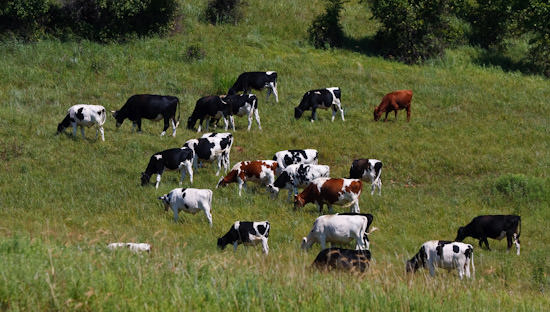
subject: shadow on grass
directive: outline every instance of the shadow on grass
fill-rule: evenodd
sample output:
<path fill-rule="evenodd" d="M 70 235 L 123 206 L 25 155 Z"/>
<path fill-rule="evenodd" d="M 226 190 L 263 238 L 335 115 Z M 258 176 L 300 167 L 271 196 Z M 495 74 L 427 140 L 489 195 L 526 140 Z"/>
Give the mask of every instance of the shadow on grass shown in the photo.
<path fill-rule="evenodd" d="M 473 63 L 477 65 L 484 66 L 492 66 L 501 68 L 505 72 L 520 72 L 524 74 L 531 75 L 538 75 L 532 64 L 525 60 L 526 59 L 516 60 L 508 56 L 504 55 L 500 53 L 489 51 L 485 51 L 480 53 L 477 57 L 473 59 Z"/>

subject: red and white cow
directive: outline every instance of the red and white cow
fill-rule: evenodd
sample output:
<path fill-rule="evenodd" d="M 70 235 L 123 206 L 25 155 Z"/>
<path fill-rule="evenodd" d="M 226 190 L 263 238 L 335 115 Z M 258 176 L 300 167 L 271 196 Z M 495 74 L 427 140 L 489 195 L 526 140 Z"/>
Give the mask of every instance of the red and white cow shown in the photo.
<path fill-rule="evenodd" d="M 359 199 L 362 189 L 362 181 L 358 179 L 328 178 L 317 178 L 310 184 L 299 194 L 295 197 L 294 206 L 295 208 L 304 206 L 308 203 L 315 203 L 319 209 L 319 213 L 322 213 L 322 208 L 325 202 L 326 203 L 330 212 L 332 212 L 332 204 L 346 206 L 344 207 L 351 206 L 351 213 L 360 213 L 359 203 Z"/>
<path fill-rule="evenodd" d="M 239 186 L 239 196 L 241 196 L 241 191 L 247 181 L 252 181 L 261 183 L 267 186 L 274 182 L 278 165 L 277 161 L 267 160 L 258 160 L 254 161 L 246 161 L 238 162 L 225 177 L 222 177 L 217 184 L 216 188 L 225 186 L 230 183 L 236 182 Z"/>

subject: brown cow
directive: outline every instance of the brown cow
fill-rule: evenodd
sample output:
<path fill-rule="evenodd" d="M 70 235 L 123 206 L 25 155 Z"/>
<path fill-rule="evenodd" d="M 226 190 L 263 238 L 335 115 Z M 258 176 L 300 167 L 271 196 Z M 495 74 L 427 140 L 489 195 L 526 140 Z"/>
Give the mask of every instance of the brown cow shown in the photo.
<path fill-rule="evenodd" d="M 269 160 L 258 160 L 256 161 L 243 161 L 236 164 L 234 166 L 228 174 L 220 179 L 216 187 L 217 188 L 221 186 L 223 187 L 230 183 L 236 182 L 239 186 L 239 196 L 241 196 L 242 187 L 245 186 L 246 181 L 252 181 L 259 182 L 267 186 L 274 183 L 278 166 L 277 161 Z"/>
<path fill-rule="evenodd" d="M 315 203 L 319 209 L 319 213 L 321 213 L 324 204 L 326 202 L 330 213 L 332 211 L 332 204 L 347 206 L 352 206 L 351 212 L 358 213 L 360 212 L 359 205 L 359 196 L 361 195 L 362 187 L 362 181 L 358 179 L 328 178 L 323 177 L 313 180 L 300 194 L 296 195 L 294 203 L 295 208 L 304 206 L 308 203 Z"/>
<path fill-rule="evenodd" d="M 393 110 L 395 114 L 395 119 L 397 119 L 397 111 L 403 109 L 407 109 L 407 121 L 410 122 L 410 107 L 411 101 L 413 94 L 412 90 L 399 90 L 387 94 L 384 96 L 379 106 L 375 107 L 374 112 L 374 121 L 378 121 L 383 113 L 386 112 L 384 123 L 387 119 L 388 115 Z"/>

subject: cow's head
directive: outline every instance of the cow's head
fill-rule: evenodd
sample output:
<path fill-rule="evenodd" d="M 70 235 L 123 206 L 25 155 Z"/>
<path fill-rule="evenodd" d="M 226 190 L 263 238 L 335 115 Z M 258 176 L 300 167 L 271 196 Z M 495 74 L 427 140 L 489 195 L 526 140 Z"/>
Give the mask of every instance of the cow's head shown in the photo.
<path fill-rule="evenodd" d="M 409 273 L 413 273 L 417 271 L 419 267 L 419 264 L 415 257 L 406 262 L 406 272 Z"/>
<path fill-rule="evenodd" d="M 224 237 L 220 237 L 219 239 L 218 237 L 217 243 L 217 247 L 222 250 L 224 250 L 227 244 L 223 238 Z"/>
<path fill-rule="evenodd" d="M 457 232 L 457 237 L 456 235 L 455 241 L 460 242 L 462 242 L 467 236 L 464 227 L 460 227 Z"/>
<path fill-rule="evenodd" d="M 216 188 L 220 187 L 224 187 L 227 186 L 228 182 L 225 181 L 225 177 L 222 177 L 218 182 L 216 186 Z"/>
<path fill-rule="evenodd" d="M 273 184 L 269 184 L 268 186 L 267 184 L 267 189 L 270 193 L 274 195 L 274 196 L 278 194 L 280 189 L 279 188 L 274 186 Z"/>
<path fill-rule="evenodd" d="M 294 209 L 304 207 L 305 205 L 305 199 L 299 194 L 295 196 L 294 201 Z"/>
<path fill-rule="evenodd" d="M 295 119 L 299 119 L 302 115 L 304 111 L 298 107 L 295 107 L 295 110 L 294 115 Z"/>
<path fill-rule="evenodd" d="M 169 199 L 168 194 L 166 194 L 160 197 L 158 197 L 159 201 L 160 199 L 164 205 L 165 209 L 165 211 L 168 211 L 170 206 L 169 203 Z"/>
<path fill-rule="evenodd" d="M 111 111 L 113 117 L 115 118 L 116 122 L 116 126 L 117 128 L 121 126 L 125 118 L 122 118 L 120 111 Z"/>
<path fill-rule="evenodd" d="M 301 249 L 305 250 L 309 249 L 307 237 L 304 237 L 302 238 Z"/>
<path fill-rule="evenodd" d="M 379 107 L 375 107 L 374 110 L 374 114 L 373 112 L 374 117 L 374 121 L 378 121 L 380 118 L 382 114 L 382 112 L 381 112 Z"/>
<path fill-rule="evenodd" d="M 147 172 L 142 172 L 141 175 L 141 185 L 144 186 L 148 184 L 150 180 L 150 174 L 146 173 Z"/>
<path fill-rule="evenodd" d="M 193 129 L 197 120 L 198 119 L 194 118 L 192 116 L 188 118 L 187 127 L 187 129 Z"/>

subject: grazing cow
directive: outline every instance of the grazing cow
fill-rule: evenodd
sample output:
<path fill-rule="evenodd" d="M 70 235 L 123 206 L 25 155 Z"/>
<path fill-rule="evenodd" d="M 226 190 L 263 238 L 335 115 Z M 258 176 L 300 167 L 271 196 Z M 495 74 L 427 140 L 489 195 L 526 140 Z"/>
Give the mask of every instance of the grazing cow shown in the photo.
<path fill-rule="evenodd" d="M 185 177 L 185 169 L 189 175 L 191 184 L 193 181 L 193 175 L 192 162 L 194 158 L 194 153 L 192 149 L 185 147 L 181 148 L 173 148 L 156 153 L 151 156 L 147 168 L 141 175 L 141 185 L 143 186 L 149 183 L 151 175 L 157 174 L 155 188 L 158 188 L 164 170 L 180 170 L 181 174 L 180 184 L 182 184 Z"/>
<path fill-rule="evenodd" d="M 333 269 L 358 272 L 363 273 L 368 269 L 371 257 L 371 252 L 368 250 L 355 250 L 336 247 L 321 250 L 312 264 L 311 265 L 319 269 L 327 271 Z"/>
<path fill-rule="evenodd" d="M 368 230 L 373 220 L 372 214 L 355 214 L 350 213 L 344 214 L 325 215 L 321 216 L 316 219 L 310 232 L 307 237 L 303 237 L 302 241 L 301 248 L 307 250 L 315 243 L 319 243 L 324 250 L 327 242 L 334 244 L 347 244 L 355 240 L 357 250 L 369 250 L 369 242 L 368 235 L 378 228 L 373 228 L 369 233 Z"/>
<path fill-rule="evenodd" d="M 318 151 L 314 149 L 306 149 L 302 150 L 286 150 L 280 151 L 275 153 L 273 160 L 277 161 L 279 166 L 279 170 L 278 175 L 288 166 L 292 164 L 311 164 L 316 165 L 318 162 Z"/>
<path fill-rule="evenodd" d="M 118 242 L 116 243 L 112 243 L 108 244 L 107 248 L 111 250 L 115 250 L 116 249 L 125 247 L 134 252 L 144 251 L 149 252 L 151 251 L 151 245 L 147 243 L 126 243 Z"/>
<path fill-rule="evenodd" d="M 189 140 L 185 142 L 184 147 L 192 148 L 195 153 L 193 163 L 194 168 L 197 169 L 198 165 L 198 160 L 210 162 L 217 159 L 218 169 L 215 176 L 218 176 L 223 163 L 224 168 L 226 173 L 230 163 L 230 153 L 233 142 L 233 137 L 231 133 L 205 133 L 202 138 Z"/>
<path fill-rule="evenodd" d="M 507 248 L 510 249 L 515 243 L 517 255 L 520 255 L 520 243 L 521 217 L 516 215 L 483 215 L 474 218 L 468 225 L 459 228 L 457 232 L 457 236 L 455 240 L 461 242 L 467 237 L 472 237 L 479 240 L 479 245 L 481 249 L 483 242 L 489 251 L 491 250 L 488 243 L 487 238 L 490 238 L 500 240 L 506 237 L 507 239 Z"/>
<path fill-rule="evenodd" d="M 199 121 L 199 125 L 197 131 L 199 133 L 202 129 L 202 123 L 206 118 L 206 130 L 208 130 L 209 124 L 211 119 L 216 119 L 216 121 L 223 117 L 225 124 L 225 130 L 227 130 L 228 125 L 226 117 L 231 115 L 231 108 L 221 97 L 217 96 L 208 96 L 200 98 L 197 102 L 194 109 L 191 115 L 188 119 L 187 128 L 189 129 L 193 129 L 198 119 Z"/>
<path fill-rule="evenodd" d="M 273 183 L 268 185 L 268 190 L 276 196 L 282 187 L 283 188 L 288 190 L 288 200 L 290 200 L 292 194 L 297 195 L 298 193 L 298 187 L 304 188 L 314 180 L 321 177 L 330 177 L 330 167 L 325 165 L 298 164 L 294 164 L 286 167 L 279 177 Z"/>
<path fill-rule="evenodd" d="M 228 91 L 228 95 L 232 95 L 238 92 L 243 91 L 246 95 L 252 90 L 250 89 L 260 90 L 264 88 L 268 88 L 266 100 L 267 101 L 272 91 L 275 97 L 277 103 L 278 101 L 277 83 L 276 81 L 277 77 L 277 73 L 273 71 L 268 71 L 266 72 L 245 72 L 239 75 L 236 81 L 233 85 Z"/>
<path fill-rule="evenodd" d="M 268 160 L 259 160 L 255 161 L 246 161 L 238 162 L 225 177 L 222 177 L 215 188 L 224 187 L 228 184 L 234 182 L 238 183 L 239 191 L 239 196 L 241 196 L 241 191 L 243 186 L 246 186 L 246 181 L 252 181 L 261 183 L 267 186 L 271 184 L 275 181 L 275 176 L 278 165 L 276 161 Z"/>
<path fill-rule="evenodd" d="M 351 206 L 351 213 L 360 213 L 359 202 L 359 197 L 361 194 L 362 188 L 362 184 L 361 180 L 357 179 L 329 178 L 325 177 L 316 179 L 309 184 L 302 192 L 295 197 L 294 205 L 295 209 L 304 206 L 308 203 L 315 203 L 319 209 L 319 213 L 322 213 L 323 205 L 326 203 L 330 212 L 332 212 L 332 205 L 335 204 L 345 206 L 343 207 Z"/>
<path fill-rule="evenodd" d="M 73 136 L 76 137 L 77 126 L 80 126 L 82 137 L 85 138 L 84 131 L 84 126 L 90 127 L 97 124 L 96 137 L 97 140 L 98 132 L 101 133 L 102 142 L 104 140 L 104 132 L 103 125 L 106 120 L 106 112 L 104 106 L 96 105 L 78 104 L 69 108 L 67 114 L 61 123 L 58 124 L 57 131 L 58 134 L 64 131 L 68 127 L 72 125 L 73 129 Z"/>
<path fill-rule="evenodd" d="M 229 113 L 229 122 L 233 130 L 235 131 L 235 125 L 233 115 L 241 117 L 245 115 L 248 116 L 248 126 L 247 130 L 250 131 L 252 123 L 253 116 L 255 116 L 256 121 L 260 130 L 262 129 L 261 127 L 260 118 L 258 110 L 258 104 L 257 97 L 253 94 L 242 94 L 244 95 L 235 94 L 222 97 L 225 102 L 230 106 L 231 110 Z M 224 118 L 224 122 L 227 126 L 227 122 Z"/>
<path fill-rule="evenodd" d="M 319 108 L 323 109 L 327 109 L 332 107 L 332 117 L 331 121 L 334 121 L 337 110 L 339 110 L 341 115 L 342 120 L 345 121 L 344 116 L 344 112 L 341 106 L 341 92 L 340 88 L 336 87 L 329 88 L 315 90 L 311 90 L 305 93 L 299 105 L 300 106 L 295 107 L 295 118 L 298 119 L 302 116 L 303 112 L 307 110 L 311 110 L 312 114 L 310 120 L 312 122 L 317 119 L 317 115 L 316 110 Z"/>
<path fill-rule="evenodd" d="M 397 119 L 397 111 L 403 109 L 407 109 L 407 121 L 410 122 L 410 110 L 411 100 L 413 95 L 412 90 L 399 90 L 387 94 L 384 96 L 379 106 L 375 107 L 374 112 L 374 121 L 378 121 L 384 112 L 386 112 L 384 122 L 387 120 L 388 114 L 393 110 L 395 114 L 395 119 Z"/>
<path fill-rule="evenodd" d="M 133 122 L 132 128 L 134 131 L 136 124 L 138 128 L 138 132 L 141 132 L 141 119 L 143 118 L 155 121 L 164 120 L 164 127 L 161 136 L 164 136 L 169 126 L 169 122 L 171 121 L 173 130 L 172 136 L 175 137 L 180 118 L 179 113 L 177 119 L 175 118 L 176 111 L 179 107 L 179 98 L 172 96 L 168 96 L 144 94 L 131 96 L 120 110 L 116 111 L 112 111 L 113 115 L 116 120 L 116 128 L 120 127 L 126 118 L 127 118 Z"/>
<path fill-rule="evenodd" d="M 234 251 L 236 251 L 238 244 L 251 245 L 255 245 L 261 242 L 263 251 L 267 255 L 269 250 L 268 243 L 268 239 L 270 228 L 270 223 L 267 221 L 256 222 L 240 221 L 236 221 L 227 233 L 222 238 L 218 238 L 217 245 L 222 250 L 229 244 L 233 244 L 234 248 Z"/>
<path fill-rule="evenodd" d="M 429 269 L 430 275 L 435 276 L 435 266 L 448 270 L 457 269 L 461 280 L 465 274 L 467 278 L 470 278 L 470 261 L 471 263 L 473 275 L 475 276 L 475 269 L 473 257 L 473 249 L 472 245 L 458 242 L 441 241 L 433 240 L 424 243 L 417 254 L 411 259 L 406 262 L 406 272 L 415 272 L 421 267 Z"/>
<path fill-rule="evenodd" d="M 178 213 L 183 210 L 188 213 L 195 214 L 200 211 L 203 210 L 211 227 L 212 225 L 212 217 L 211 213 L 212 199 L 212 190 L 207 189 L 185 188 L 177 188 L 164 195 L 158 198 L 158 199 L 162 201 L 167 212 L 170 207 L 174 214 L 174 222 L 178 222 Z"/>
<path fill-rule="evenodd" d="M 349 178 L 357 179 L 361 179 L 366 182 L 371 182 L 371 195 L 373 195 L 377 186 L 379 190 L 379 195 L 381 195 L 381 188 L 382 184 L 380 176 L 383 165 L 381 161 L 374 159 L 358 159 L 354 160 L 350 169 Z"/>

